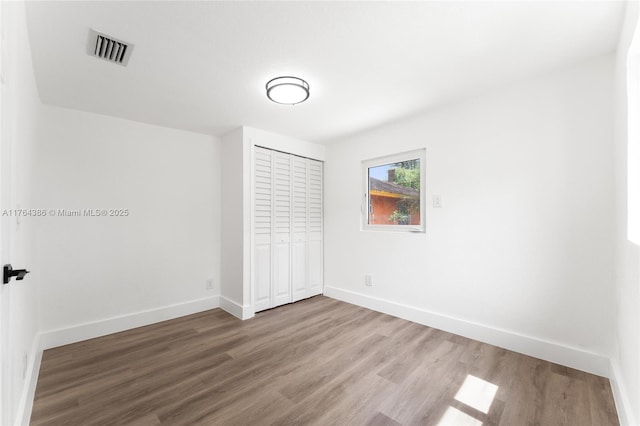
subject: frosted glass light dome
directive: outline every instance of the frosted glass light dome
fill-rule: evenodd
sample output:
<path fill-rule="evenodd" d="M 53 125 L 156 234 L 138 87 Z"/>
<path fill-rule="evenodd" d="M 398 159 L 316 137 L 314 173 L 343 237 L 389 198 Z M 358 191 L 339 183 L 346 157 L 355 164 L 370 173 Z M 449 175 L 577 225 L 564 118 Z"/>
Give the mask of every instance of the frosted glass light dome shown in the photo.
<path fill-rule="evenodd" d="M 271 79 L 266 85 L 267 97 L 275 103 L 293 105 L 303 102 L 309 98 L 309 84 L 304 80 L 296 77 L 286 76 Z"/>

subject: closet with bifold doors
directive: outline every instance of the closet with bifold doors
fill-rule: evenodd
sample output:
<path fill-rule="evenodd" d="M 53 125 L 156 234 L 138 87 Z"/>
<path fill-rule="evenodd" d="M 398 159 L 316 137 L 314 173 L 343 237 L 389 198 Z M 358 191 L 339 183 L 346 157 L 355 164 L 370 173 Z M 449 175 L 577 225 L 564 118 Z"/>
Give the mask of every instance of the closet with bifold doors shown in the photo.
<path fill-rule="evenodd" d="M 252 239 L 253 251 L 252 272 L 254 307 L 256 312 L 296 301 L 322 293 L 323 285 L 323 215 L 322 210 L 323 196 L 323 162 L 261 147 L 254 146 L 253 192 L 253 232 Z"/>

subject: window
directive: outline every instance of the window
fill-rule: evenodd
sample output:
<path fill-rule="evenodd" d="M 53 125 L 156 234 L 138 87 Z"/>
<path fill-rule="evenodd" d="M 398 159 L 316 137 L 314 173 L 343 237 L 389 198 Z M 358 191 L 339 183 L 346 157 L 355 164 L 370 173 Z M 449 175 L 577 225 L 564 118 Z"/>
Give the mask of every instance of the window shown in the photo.
<path fill-rule="evenodd" d="M 363 162 L 364 197 L 363 206 L 363 229 L 370 230 L 383 230 L 421 232 L 425 232 L 425 149 L 413 151 L 369 160 Z"/>

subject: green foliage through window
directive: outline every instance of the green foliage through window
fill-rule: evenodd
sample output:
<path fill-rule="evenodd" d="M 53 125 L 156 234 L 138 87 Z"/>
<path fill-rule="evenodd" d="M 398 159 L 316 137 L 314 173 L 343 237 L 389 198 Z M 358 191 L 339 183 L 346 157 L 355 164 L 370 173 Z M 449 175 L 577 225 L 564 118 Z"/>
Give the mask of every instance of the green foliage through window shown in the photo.
<path fill-rule="evenodd" d="M 396 167 L 393 174 L 394 176 L 394 183 L 398 184 L 398 185 L 418 190 L 420 189 L 420 172 L 419 159 L 415 159 L 396 164 L 400 167 Z"/>
<path fill-rule="evenodd" d="M 398 166 L 391 170 L 390 176 L 395 184 L 420 191 L 420 168 L 419 159 L 414 159 L 395 164 Z M 407 197 L 399 200 L 397 204 L 397 209 L 390 215 L 389 220 L 394 223 L 403 225 L 409 223 L 411 214 L 419 214 L 420 204 L 420 199 L 415 197 Z"/>

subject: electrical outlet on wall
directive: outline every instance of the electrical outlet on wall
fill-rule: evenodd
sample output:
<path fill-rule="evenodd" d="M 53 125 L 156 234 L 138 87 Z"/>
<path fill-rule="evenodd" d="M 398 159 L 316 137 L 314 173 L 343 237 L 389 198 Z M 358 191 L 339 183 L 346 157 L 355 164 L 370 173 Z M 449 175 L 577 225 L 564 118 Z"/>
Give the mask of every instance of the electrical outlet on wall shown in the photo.
<path fill-rule="evenodd" d="M 373 279 L 372 274 L 365 274 L 365 285 L 371 287 L 373 286 Z"/>
<path fill-rule="evenodd" d="M 205 289 L 208 290 L 214 290 L 215 286 L 215 284 L 214 279 L 210 278 L 206 280 L 205 285 Z"/>

